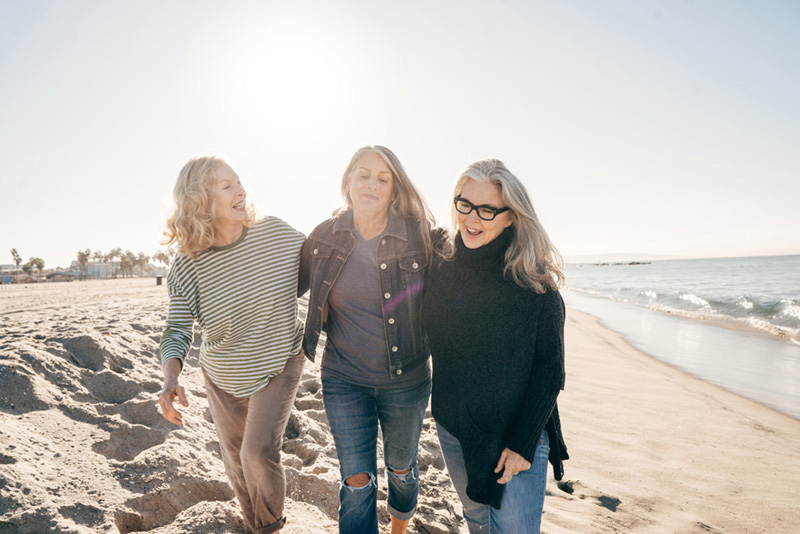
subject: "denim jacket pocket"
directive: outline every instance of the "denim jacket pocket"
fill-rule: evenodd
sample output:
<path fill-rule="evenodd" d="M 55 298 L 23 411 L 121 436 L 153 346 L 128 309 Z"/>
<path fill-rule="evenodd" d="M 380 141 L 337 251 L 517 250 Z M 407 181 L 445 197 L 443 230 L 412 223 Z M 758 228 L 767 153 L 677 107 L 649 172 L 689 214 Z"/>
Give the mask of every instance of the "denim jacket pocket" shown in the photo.
<path fill-rule="evenodd" d="M 336 248 L 332 245 L 323 241 L 313 240 L 310 252 L 312 260 L 325 259 L 329 258 Z"/>
<path fill-rule="evenodd" d="M 399 266 L 404 288 L 415 290 L 421 289 L 414 286 L 421 282 L 423 277 L 425 266 L 425 258 L 423 253 L 407 253 L 399 257 Z"/>

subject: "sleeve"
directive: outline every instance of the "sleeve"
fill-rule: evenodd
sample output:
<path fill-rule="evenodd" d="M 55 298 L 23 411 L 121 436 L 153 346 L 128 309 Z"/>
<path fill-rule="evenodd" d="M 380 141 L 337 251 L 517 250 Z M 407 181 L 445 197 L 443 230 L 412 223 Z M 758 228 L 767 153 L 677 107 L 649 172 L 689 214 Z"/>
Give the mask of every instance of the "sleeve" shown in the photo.
<path fill-rule="evenodd" d="M 311 245 L 310 238 L 306 238 L 303 244 L 300 253 L 300 261 L 297 296 L 302 297 L 310 288 L 311 264 L 311 258 L 310 247 Z"/>
<path fill-rule="evenodd" d="M 165 329 L 160 342 L 161 362 L 162 366 L 168 359 L 177 358 L 181 360 L 181 365 L 192 344 L 194 319 L 187 301 L 176 286 L 169 285 L 169 306 Z"/>
<path fill-rule="evenodd" d="M 506 446 L 532 463 L 540 437 L 556 405 L 556 400 L 565 383 L 564 354 L 564 335 L 565 307 L 560 294 L 556 291 L 549 292 L 545 295 L 546 301 L 539 315 L 537 327 L 535 331 L 535 340 L 529 340 L 533 347 L 533 363 L 524 398 L 519 414 L 509 432 Z"/>

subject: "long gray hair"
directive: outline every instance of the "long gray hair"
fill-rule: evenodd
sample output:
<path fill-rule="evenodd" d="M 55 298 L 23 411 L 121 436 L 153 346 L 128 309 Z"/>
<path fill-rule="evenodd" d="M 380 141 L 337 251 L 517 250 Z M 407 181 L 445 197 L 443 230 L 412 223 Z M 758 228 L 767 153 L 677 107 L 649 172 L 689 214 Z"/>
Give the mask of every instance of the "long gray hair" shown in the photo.
<path fill-rule="evenodd" d="M 556 290 L 564 284 L 563 260 L 539 220 L 525 187 L 519 179 L 506 168 L 502 161 L 495 159 L 483 159 L 470 164 L 460 172 L 454 185 L 452 197 L 460 196 L 466 183 L 470 180 L 483 183 L 491 183 L 498 187 L 505 205 L 511 208 L 513 215 L 512 229 L 514 237 L 505 254 L 505 273 L 509 273 L 515 282 L 520 286 L 533 288 L 537 293 L 543 293 L 550 289 Z M 451 200 L 450 213 L 450 225 L 446 242 L 444 256 L 451 259 L 455 251 L 455 239 L 458 232 L 458 213 Z"/>

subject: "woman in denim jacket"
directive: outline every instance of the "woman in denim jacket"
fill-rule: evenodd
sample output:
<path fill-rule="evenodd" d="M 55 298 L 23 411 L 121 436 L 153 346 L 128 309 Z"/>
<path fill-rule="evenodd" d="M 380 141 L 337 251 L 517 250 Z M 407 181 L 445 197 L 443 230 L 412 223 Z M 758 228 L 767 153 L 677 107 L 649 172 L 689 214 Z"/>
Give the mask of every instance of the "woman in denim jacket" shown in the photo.
<path fill-rule="evenodd" d="M 432 214 L 395 155 L 383 146 L 367 146 L 356 151 L 342 177 L 342 193 L 345 205 L 312 232 L 301 251 L 301 287 L 309 284 L 311 292 L 303 342 L 304 353 L 313 361 L 322 330 L 327 334 L 321 367 L 323 398 L 338 456 L 341 476 L 339 520 L 340 533 L 377 534 L 377 436 L 380 423 L 388 482 L 388 506 L 393 534 L 403 533 L 415 511 L 419 486 L 417 459 L 419 437 L 430 393 L 429 349 L 419 322 L 423 284 L 431 258 Z"/>

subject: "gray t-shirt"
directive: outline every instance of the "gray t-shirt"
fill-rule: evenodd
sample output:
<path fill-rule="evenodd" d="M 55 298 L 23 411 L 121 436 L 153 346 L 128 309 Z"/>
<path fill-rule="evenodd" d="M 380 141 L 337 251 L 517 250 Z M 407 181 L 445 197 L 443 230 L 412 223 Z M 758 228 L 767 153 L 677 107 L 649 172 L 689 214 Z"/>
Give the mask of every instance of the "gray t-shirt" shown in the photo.
<path fill-rule="evenodd" d="M 421 366 L 406 375 L 395 379 L 390 377 L 386 342 L 377 257 L 377 248 L 382 235 L 366 241 L 356 232 L 357 243 L 330 291 L 328 299 L 327 340 L 322 365 L 322 377 L 333 376 L 363 387 L 404 385 L 427 376 L 427 366 Z"/>

